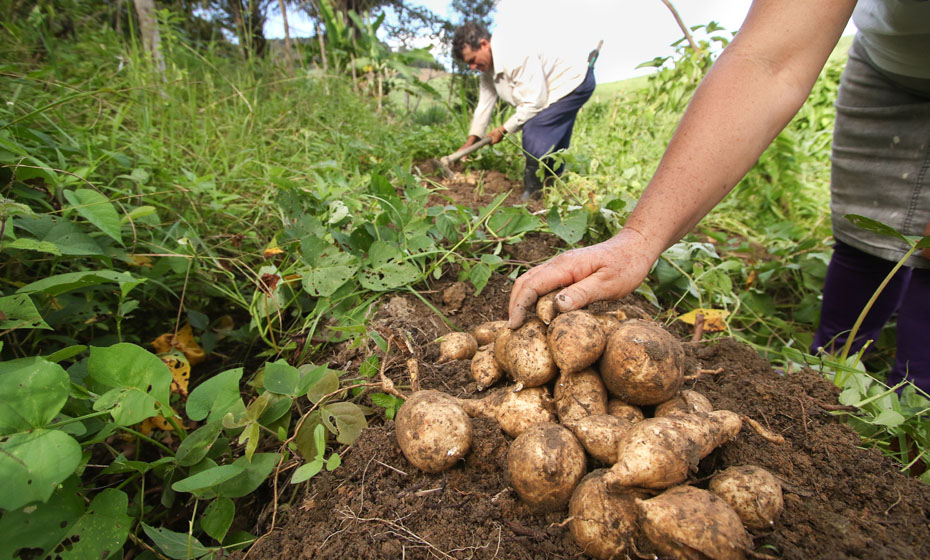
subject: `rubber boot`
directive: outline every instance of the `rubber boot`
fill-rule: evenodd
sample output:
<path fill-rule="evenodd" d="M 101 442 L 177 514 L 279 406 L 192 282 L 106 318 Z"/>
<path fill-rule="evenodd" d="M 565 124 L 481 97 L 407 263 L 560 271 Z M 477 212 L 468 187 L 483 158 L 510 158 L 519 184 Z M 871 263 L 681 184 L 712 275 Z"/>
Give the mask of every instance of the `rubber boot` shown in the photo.
<path fill-rule="evenodd" d="M 534 160 L 527 160 L 524 172 L 524 188 L 520 200 L 525 201 L 531 199 L 540 199 L 542 194 L 542 182 L 537 175 L 538 167 L 538 162 Z"/>

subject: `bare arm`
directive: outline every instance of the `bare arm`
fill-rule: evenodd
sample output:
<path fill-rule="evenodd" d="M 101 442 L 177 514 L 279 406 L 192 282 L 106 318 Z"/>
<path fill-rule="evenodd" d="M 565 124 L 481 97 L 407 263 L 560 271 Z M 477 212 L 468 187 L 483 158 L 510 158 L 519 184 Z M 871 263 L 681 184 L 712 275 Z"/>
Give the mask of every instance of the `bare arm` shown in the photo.
<path fill-rule="evenodd" d="M 640 284 L 659 255 L 694 227 L 740 180 L 775 136 L 784 128 L 803 103 L 851 15 L 856 0 L 755 0 L 738 35 L 720 56 L 698 88 L 653 177 L 623 229 L 617 236 L 601 244 L 565 253 L 519 277 L 511 293 L 509 313 L 512 327 L 522 323 L 526 310 L 539 296 L 564 286 L 558 301 L 564 312 L 598 300 L 619 298 L 631 292 Z"/>

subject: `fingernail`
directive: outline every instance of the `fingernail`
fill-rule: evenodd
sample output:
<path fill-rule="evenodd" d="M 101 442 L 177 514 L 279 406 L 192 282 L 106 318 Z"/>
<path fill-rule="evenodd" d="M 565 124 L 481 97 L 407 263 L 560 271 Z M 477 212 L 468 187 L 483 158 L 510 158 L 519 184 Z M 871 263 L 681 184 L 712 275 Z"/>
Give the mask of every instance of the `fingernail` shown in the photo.
<path fill-rule="evenodd" d="M 572 298 L 568 295 L 564 293 L 560 293 L 555 297 L 558 303 L 561 311 L 565 311 L 573 308 L 573 302 Z"/>

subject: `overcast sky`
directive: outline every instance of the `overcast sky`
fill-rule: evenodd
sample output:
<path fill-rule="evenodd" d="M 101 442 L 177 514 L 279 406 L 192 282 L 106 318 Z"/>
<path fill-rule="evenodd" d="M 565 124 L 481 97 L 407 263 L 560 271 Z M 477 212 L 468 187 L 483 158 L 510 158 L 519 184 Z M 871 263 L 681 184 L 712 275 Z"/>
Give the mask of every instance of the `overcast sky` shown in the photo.
<path fill-rule="evenodd" d="M 502 5 L 512 6 L 519 10 L 534 11 L 533 17 L 547 17 L 547 11 L 555 21 L 564 22 L 561 29 L 564 34 L 553 40 L 590 42 L 593 49 L 601 38 L 604 42 L 596 69 L 598 82 L 606 83 L 648 73 L 649 69 L 636 70 L 637 65 L 658 56 L 666 56 L 674 52 L 670 45 L 682 37 L 682 33 L 670 12 L 660 0 L 503 0 Z M 674 4 L 686 25 L 691 26 L 716 21 L 729 31 L 738 31 L 752 0 L 674 0 Z M 312 24 L 289 13 L 292 36 L 307 36 L 312 34 Z M 411 4 L 420 4 L 446 18 L 449 10 L 449 0 L 413 0 Z M 266 28 L 268 38 L 283 37 L 283 26 L 279 17 L 271 17 Z M 855 29 L 850 25 L 846 33 L 852 33 Z"/>

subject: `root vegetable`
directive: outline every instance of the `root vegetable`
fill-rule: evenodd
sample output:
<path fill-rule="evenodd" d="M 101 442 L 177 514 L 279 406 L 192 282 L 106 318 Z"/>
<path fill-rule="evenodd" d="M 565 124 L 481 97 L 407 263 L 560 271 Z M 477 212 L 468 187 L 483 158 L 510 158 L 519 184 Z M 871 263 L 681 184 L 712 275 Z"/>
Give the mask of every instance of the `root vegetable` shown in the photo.
<path fill-rule="evenodd" d="M 640 320 L 632 319 L 622 323 L 609 338 L 599 368 L 606 387 L 612 394 L 631 404 L 642 405 L 659 404 L 672 398 L 679 390 L 683 381 L 684 352 L 681 342 L 657 324 Z"/>
<path fill-rule="evenodd" d="M 709 400 L 702 394 L 696 391 L 690 390 L 682 390 L 679 394 L 667 401 L 657 405 L 654 413 L 654 417 L 671 416 L 678 414 L 691 414 L 697 412 L 711 412 L 713 407 Z"/>
<path fill-rule="evenodd" d="M 599 375 L 592 369 L 588 368 L 573 374 L 562 373 L 556 382 L 553 394 L 556 409 L 560 422 L 564 423 L 594 414 L 605 414 L 607 410 L 607 392 Z"/>
<path fill-rule="evenodd" d="M 632 423 L 618 417 L 605 414 L 597 414 L 564 423 L 575 435 L 588 453 L 595 459 L 607 465 L 613 465 L 617 460 L 618 444 L 621 438 L 631 427 Z"/>
<path fill-rule="evenodd" d="M 709 484 L 709 490 L 723 499 L 738 515 L 746 527 L 753 529 L 768 529 L 774 524 L 774 520 L 784 507 L 781 484 L 770 472 L 758 466 L 747 465 L 731 467 L 713 477 Z"/>
<path fill-rule="evenodd" d="M 603 480 L 606 469 L 598 469 L 585 476 L 577 486 L 569 502 L 569 529 L 576 544 L 586 555 L 599 560 L 605 560 L 622 558 L 625 551 L 634 544 L 634 540 L 640 532 L 636 521 L 638 514 L 634 499 L 644 499 L 649 496 L 645 490 L 631 489 L 621 493 L 608 493 Z"/>
<path fill-rule="evenodd" d="M 574 435 L 566 427 L 553 423 L 533 425 L 514 440 L 508 452 L 507 463 L 511 483 L 522 500 L 533 508 L 540 511 L 553 511 L 563 508 L 568 502 L 575 488 L 586 472 L 586 460 L 583 448 Z"/>
<path fill-rule="evenodd" d="M 443 363 L 454 360 L 471 359 L 474 355 L 478 348 L 478 344 L 474 337 L 469 333 L 459 332 L 452 332 L 443 336 L 440 341 L 440 353 L 439 362 Z"/>
<path fill-rule="evenodd" d="M 538 299 L 536 307 L 536 315 L 543 323 L 547 325 L 558 315 L 559 311 L 555 301 L 558 291 L 554 291 L 543 296 Z"/>
<path fill-rule="evenodd" d="M 493 343 L 499 334 L 507 328 L 508 321 L 500 320 L 498 321 L 491 321 L 483 323 L 474 328 L 472 333 L 479 346 L 482 346 Z"/>
<path fill-rule="evenodd" d="M 607 413 L 613 416 L 629 420 L 632 424 L 643 420 L 645 416 L 640 408 L 636 406 L 628 404 L 618 399 L 609 399 L 607 406 Z"/>
<path fill-rule="evenodd" d="M 482 347 L 477 351 L 472 359 L 470 369 L 473 378 L 477 385 L 477 390 L 482 391 L 491 386 L 503 377 L 504 372 L 497 361 L 494 356 L 493 345 L 489 344 Z"/>
<path fill-rule="evenodd" d="M 621 321 L 615 313 L 597 313 L 595 316 L 601 324 L 601 327 L 604 332 L 605 337 L 609 337 L 620 325 Z"/>
<path fill-rule="evenodd" d="M 715 448 L 729 440 L 739 432 L 742 423 L 738 415 L 730 411 L 718 410 L 709 413 L 647 419 L 634 425 L 621 437 L 617 447 L 617 461 L 606 476 L 607 483 L 613 491 L 632 486 L 655 489 L 661 489 L 683 482 L 690 471 L 695 469 L 699 461 Z"/>
<path fill-rule="evenodd" d="M 688 486 L 677 486 L 650 500 L 634 500 L 639 510 L 642 528 L 647 537 L 663 555 L 682 560 L 695 560 L 709 558 L 715 560 L 742 560 L 752 546 L 752 542 L 735 512 L 720 498 L 708 491 Z"/>
<path fill-rule="evenodd" d="M 553 402 L 546 387 L 529 388 L 514 393 L 512 386 L 495 389 L 482 399 L 455 399 L 469 416 L 476 417 L 480 416 L 495 419 L 504 432 L 513 437 L 517 437 L 533 425 L 540 423 L 554 423 L 556 419 Z"/>
<path fill-rule="evenodd" d="M 540 386 L 549 382 L 557 375 L 558 371 L 550 353 L 546 335 L 546 326 L 539 320 L 534 318 L 528 321 L 518 329 L 513 331 L 507 330 L 501 333 L 495 342 L 494 353 L 501 366 L 514 380 L 521 387 L 533 387 Z"/>
<path fill-rule="evenodd" d="M 406 458 L 416 467 L 424 471 L 432 473 L 443 471 L 451 467 L 469 451 L 472 440 L 472 427 L 471 420 L 453 397 L 437 391 L 425 390 L 416 392 L 407 399 L 397 412 L 395 426 L 397 441 Z"/>
<path fill-rule="evenodd" d="M 606 337 L 600 321 L 592 314 L 583 310 L 575 310 L 560 315 L 553 319 L 549 325 L 547 333 L 549 348 L 557 367 L 564 373 L 574 373 L 590 366 L 598 360 L 603 352 L 606 344 Z"/>

